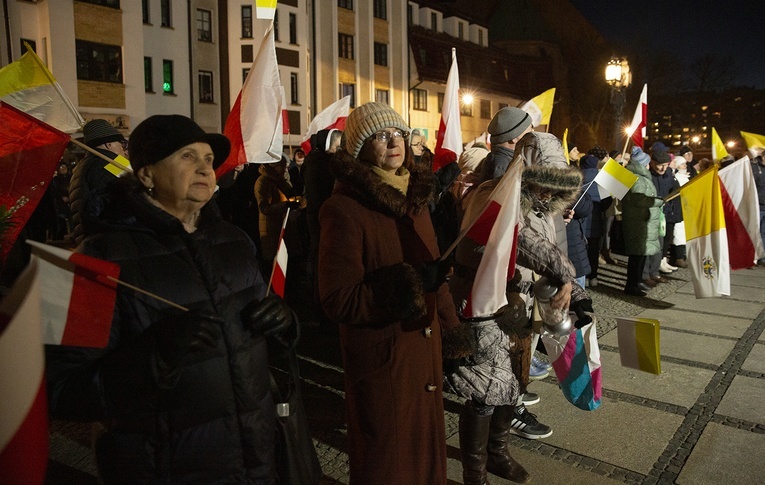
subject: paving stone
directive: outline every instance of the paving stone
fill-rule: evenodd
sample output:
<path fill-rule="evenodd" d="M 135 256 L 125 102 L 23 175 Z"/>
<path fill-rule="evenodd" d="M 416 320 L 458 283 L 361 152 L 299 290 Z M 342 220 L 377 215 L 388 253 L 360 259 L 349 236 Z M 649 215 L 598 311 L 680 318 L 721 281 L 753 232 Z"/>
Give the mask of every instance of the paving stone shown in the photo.
<path fill-rule="evenodd" d="M 727 316 L 713 316 L 691 312 L 690 311 L 671 308 L 665 309 L 647 309 L 636 316 L 661 320 L 660 321 L 662 328 L 671 328 L 736 338 L 741 338 L 751 324 L 751 319 L 731 317 Z"/>
<path fill-rule="evenodd" d="M 757 268 L 756 270 L 741 270 L 732 272 L 730 281 L 732 286 L 744 286 L 758 288 L 765 288 L 765 269 L 761 268 Z"/>
<path fill-rule="evenodd" d="M 731 284 L 731 296 L 722 298 L 736 300 L 765 303 L 765 294 L 762 290 L 762 286 L 749 286 L 735 285 Z M 691 298 L 695 298 L 692 284 L 681 287 L 677 291 L 678 294 L 687 294 L 691 296 Z"/>
<path fill-rule="evenodd" d="M 761 424 L 765 424 L 765 406 L 763 406 L 763 396 L 765 396 L 765 380 L 746 377 L 744 376 L 736 376 L 722 399 L 715 412 L 718 414 Z"/>
<path fill-rule="evenodd" d="M 765 373 L 765 345 L 756 343 L 742 365 L 741 369 L 754 372 Z"/>
<path fill-rule="evenodd" d="M 760 483 L 765 474 L 765 461 L 762 456 L 762 451 L 765 447 L 765 435 L 760 435 L 714 423 L 709 423 L 676 481 L 680 485 L 745 484 Z"/>
<path fill-rule="evenodd" d="M 675 293 L 666 297 L 661 301 L 665 304 L 672 304 L 674 309 L 695 312 L 701 312 L 727 316 L 752 319 L 756 317 L 762 309 L 762 303 L 745 302 L 723 298 L 712 298 L 696 299 L 687 295 Z"/>

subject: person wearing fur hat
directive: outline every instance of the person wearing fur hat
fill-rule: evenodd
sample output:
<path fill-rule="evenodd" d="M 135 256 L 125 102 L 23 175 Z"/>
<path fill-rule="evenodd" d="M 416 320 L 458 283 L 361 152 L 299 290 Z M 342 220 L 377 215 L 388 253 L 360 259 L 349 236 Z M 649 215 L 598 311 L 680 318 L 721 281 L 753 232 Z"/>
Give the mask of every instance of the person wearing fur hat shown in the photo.
<path fill-rule="evenodd" d="M 625 250 L 628 257 L 627 278 L 624 293 L 635 296 L 645 296 L 649 287 L 642 280 L 647 257 L 659 253 L 661 249 L 659 239 L 660 230 L 661 206 L 665 203 L 658 196 L 648 166 L 652 158 L 639 147 L 632 147 L 631 158 L 626 168 L 639 177 L 622 200 L 622 228 L 624 232 Z"/>
<path fill-rule="evenodd" d="M 510 433 L 530 439 L 540 439 L 552 435 L 550 427 L 538 422 L 535 415 L 526 410 L 525 400 L 530 405 L 539 401 L 538 396 L 527 393 L 532 344 L 531 293 L 532 271 L 550 278 L 562 287 L 553 303 L 559 308 L 568 308 L 572 300 L 575 308 L 589 307 L 585 291 L 572 283 L 576 274 L 573 266 L 557 244 L 552 217 L 574 202 L 583 178 L 577 169 L 567 165 L 560 141 L 550 133 L 527 133 L 517 144 L 513 163 L 524 164 L 522 179 L 521 205 L 523 217 L 518 234 L 517 270 L 506 289 L 509 304 L 495 314 L 465 320 L 471 327 L 479 346 L 470 357 L 451 362 L 444 379 L 450 390 L 467 400 L 460 415 L 459 434 L 464 484 L 485 484 L 488 472 L 518 483 L 526 483 L 531 476 L 510 454 L 508 447 Z M 465 310 L 484 248 L 466 237 L 457 246 L 455 275 L 449 282 L 458 311 Z M 477 217 L 500 180 L 494 179 L 478 186 L 468 204 L 466 218 Z"/>
<path fill-rule="evenodd" d="M 488 131 L 490 135 L 491 151 L 481 165 L 481 182 L 501 177 L 507 170 L 513 158 L 515 146 L 521 137 L 533 129 L 531 117 L 526 111 L 515 107 L 506 107 L 499 110 L 493 117 L 488 126 Z"/>
<path fill-rule="evenodd" d="M 442 385 L 442 339 L 458 338 L 460 326 L 445 278 L 448 267 L 438 262 L 440 256 L 428 208 L 434 193 L 434 176 L 430 166 L 416 165 L 407 143 L 409 128 L 398 113 L 386 104 L 370 102 L 355 108 L 346 120 L 343 144 L 330 162 L 336 179 L 334 192 L 321 208 L 318 283 L 322 306 L 328 317 L 338 325 L 345 373 L 345 396 L 351 484 L 446 484 L 446 447 Z"/>
<path fill-rule="evenodd" d="M 106 168 L 109 163 L 92 153 L 88 153 L 75 167 L 72 173 L 69 190 L 70 209 L 75 241 L 78 245 L 84 238 L 91 225 L 95 222 L 101 209 L 102 196 L 107 184 L 118 177 Z M 126 138 L 105 119 L 93 119 L 85 124 L 83 128 L 83 144 L 114 160 L 119 155 L 124 157 L 128 156 L 125 148 L 127 144 Z"/>
<path fill-rule="evenodd" d="M 129 286 L 116 285 L 116 305 L 106 348 L 48 346 L 46 359 L 50 415 L 57 419 L 100 422 L 102 431 L 93 441 L 100 483 L 277 483 L 275 459 L 276 411 L 269 384 L 267 340 L 293 346 L 296 324 L 292 312 L 277 296 L 267 295 L 252 241 L 242 230 L 222 220 L 213 197 L 216 185 L 215 169 L 227 158 L 231 146 L 225 135 L 205 133 L 193 120 L 181 115 L 155 115 L 146 119 L 134 129 L 129 143 L 134 174 L 124 175 L 108 186 L 98 231 L 84 240 L 77 249 L 79 253 L 120 264 L 119 278 Z M 136 293 L 130 285 L 157 295 L 161 300 Z M 178 310 L 170 302 L 188 309 Z"/>

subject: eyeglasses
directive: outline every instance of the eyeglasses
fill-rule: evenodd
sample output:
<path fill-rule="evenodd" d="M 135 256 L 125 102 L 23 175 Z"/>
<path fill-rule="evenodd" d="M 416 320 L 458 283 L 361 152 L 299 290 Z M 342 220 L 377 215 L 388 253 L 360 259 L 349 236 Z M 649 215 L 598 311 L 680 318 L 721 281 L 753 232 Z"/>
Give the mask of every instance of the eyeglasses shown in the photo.
<path fill-rule="evenodd" d="M 397 143 L 408 138 L 409 133 L 401 130 L 396 130 L 392 132 L 381 131 L 374 134 L 369 138 L 381 144 L 388 144 L 392 138 L 396 143 Z"/>
<path fill-rule="evenodd" d="M 410 146 L 414 148 L 416 147 L 418 148 L 424 145 L 423 144 L 422 142 L 417 142 L 419 143 L 414 143 L 410 145 Z"/>

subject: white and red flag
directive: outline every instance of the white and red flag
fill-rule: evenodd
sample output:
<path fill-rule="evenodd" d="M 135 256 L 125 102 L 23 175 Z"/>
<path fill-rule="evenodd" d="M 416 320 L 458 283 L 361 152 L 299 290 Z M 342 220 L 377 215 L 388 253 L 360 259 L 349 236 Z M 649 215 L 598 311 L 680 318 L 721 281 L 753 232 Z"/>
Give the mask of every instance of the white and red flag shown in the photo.
<path fill-rule="evenodd" d="M 227 136 L 231 142 L 231 151 L 228 158 L 215 172 L 218 178 L 238 165 L 246 163 L 272 163 L 281 160 L 283 147 L 283 121 L 284 91 L 281 83 L 274 41 L 273 24 L 269 21 L 263 33 L 261 44 L 252 66 L 226 122 L 223 134 Z M 262 26 L 265 21 L 261 20 L 253 23 Z"/>
<path fill-rule="evenodd" d="M 279 239 L 278 247 L 274 262 L 269 286 L 273 293 L 284 299 L 286 283 L 288 256 L 287 248 L 284 239 L 284 234 L 290 211 L 289 207 L 284 218 Z"/>
<path fill-rule="evenodd" d="M 465 236 L 485 248 L 476 273 L 466 307 L 463 311 L 463 316 L 467 318 L 481 317 L 495 314 L 499 309 L 507 304 L 506 289 L 508 278 L 514 276 L 517 251 L 517 242 L 520 214 L 521 163 L 513 163 L 490 194 L 487 203 L 478 214 L 466 213 L 464 218 L 463 231 L 467 230 Z M 473 196 L 480 196 L 480 191 Z"/>
<path fill-rule="evenodd" d="M 434 155 L 433 166 L 434 172 L 446 165 L 457 160 L 463 151 L 460 115 L 459 90 L 459 74 L 455 48 L 452 48 L 452 64 L 448 75 L 442 108 L 442 113 Z"/>
<path fill-rule="evenodd" d="M 758 195 L 749 158 L 745 156 L 718 172 L 724 212 L 729 254 L 729 263 L 732 270 L 751 268 L 756 260 L 765 257 L 765 250 L 760 232 L 760 217 Z"/>
<path fill-rule="evenodd" d="M 312 135 L 316 134 L 320 131 L 333 129 L 344 130 L 346 120 L 350 110 L 351 95 L 347 95 L 339 100 L 334 102 L 314 117 L 310 123 L 307 131 L 301 143 L 301 147 L 307 155 L 312 148 L 310 140 Z"/>
<path fill-rule="evenodd" d="M 37 271 L 37 264 L 33 261 L 19 277 L 11 290 L 0 303 L 0 402 L 0 473 L 3 483 L 21 483 L 40 484 L 44 482 L 48 459 L 48 427 L 46 391 L 44 373 L 44 353 L 41 335 L 40 276 Z"/>
<path fill-rule="evenodd" d="M 116 287 L 121 267 L 117 264 L 33 241 L 27 241 L 33 248 L 33 253 L 37 262 L 40 279 L 42 307 L 42 330 L 44 344 L 104 348 L 108 343 L 116 298 Z"/>
<path fill-rule="evenodd" d="M 641 93 L 639 101 L 631 124 L 629 128 L 630 135 L 635 145 L 644 148 L 644 140 L 646 136 L 647 116 L 647 84 L 645 84 Z"/>
<path fill-rule="evenodd" d="M 55 173 L 57 166 L 66 147 L 70 140 L 70 136 L 35 118 L 3 102 L 0 102 L 0 203 L 11 215 L 12 226 L 0 240 L 0 264 L 4 260 L 21 231 L 40 201 Z"/>

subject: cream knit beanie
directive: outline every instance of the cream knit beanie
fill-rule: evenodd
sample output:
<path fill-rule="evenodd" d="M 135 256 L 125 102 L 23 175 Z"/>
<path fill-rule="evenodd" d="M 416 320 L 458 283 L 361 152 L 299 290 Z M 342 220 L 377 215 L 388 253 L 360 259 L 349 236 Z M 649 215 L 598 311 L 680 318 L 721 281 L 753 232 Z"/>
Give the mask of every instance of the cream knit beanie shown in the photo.
<path fill-rule="evenodd" d="M 408 133 L 409 128 L 401 116 L 389 106 L 375 102 L 368 102 L 356 108 L 351 112 L 346 121 L 344 135 L 344 144 L 346 151 L 356 158 L 366 140 L 377 132 L 389 128 L 396 128 Z"/>

